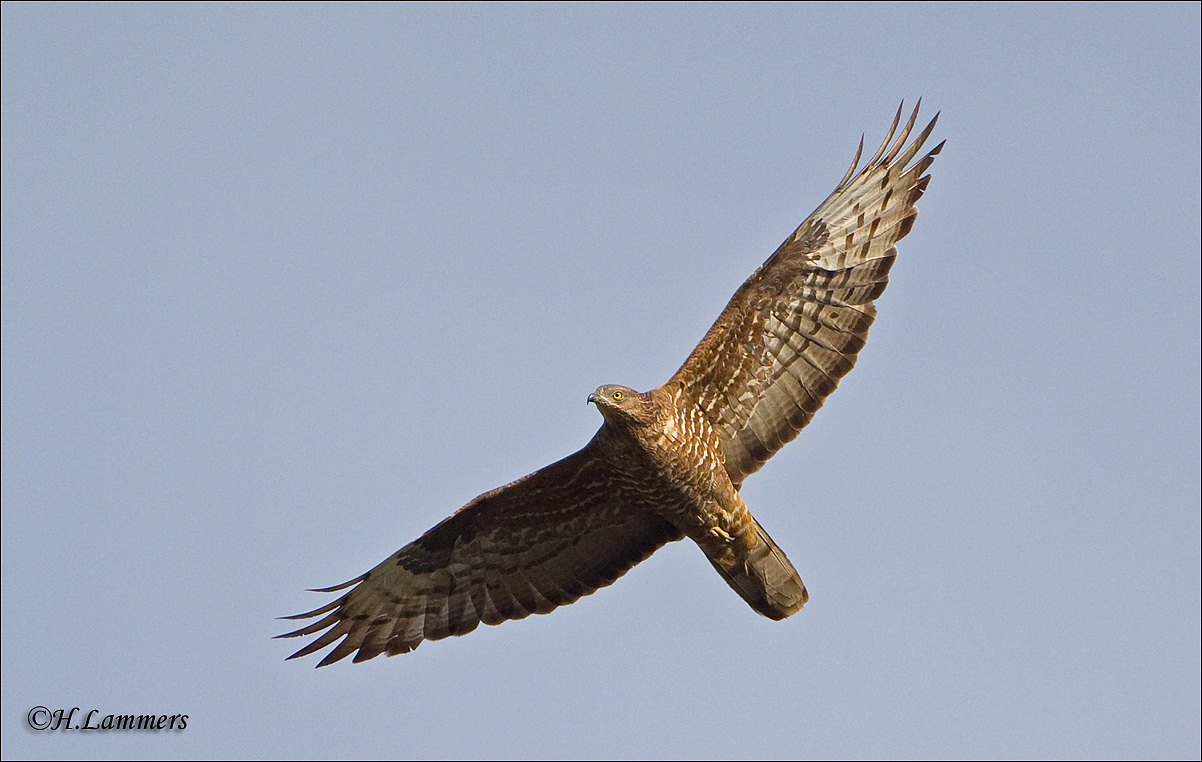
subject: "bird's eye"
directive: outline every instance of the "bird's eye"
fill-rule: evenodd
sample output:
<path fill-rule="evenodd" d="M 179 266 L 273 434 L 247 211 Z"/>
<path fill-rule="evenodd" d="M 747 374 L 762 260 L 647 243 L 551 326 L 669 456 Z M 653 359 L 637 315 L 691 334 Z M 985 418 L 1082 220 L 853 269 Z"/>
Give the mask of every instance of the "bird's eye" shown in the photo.
<path fill-rule="evenodd" d="M 612 396 L 615 401 L 620 400 L 624 397 L 623 392 L 619 391 L 614 391 Z"/>

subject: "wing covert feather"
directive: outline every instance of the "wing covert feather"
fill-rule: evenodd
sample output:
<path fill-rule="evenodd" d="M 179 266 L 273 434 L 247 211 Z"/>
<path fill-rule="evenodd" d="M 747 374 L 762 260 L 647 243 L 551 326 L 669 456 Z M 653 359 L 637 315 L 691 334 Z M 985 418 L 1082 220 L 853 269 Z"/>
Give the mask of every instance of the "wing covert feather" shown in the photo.
<path fill-rule="evenodd" d="M 287 619 L 324 618 L 279 638 L 323 634 L 288 658 L 305 656 L 342 640 L 317 666 L 328 665 L 355 652 L 355 663 L 385 653 L 392 655 L 409 652 L 423 641 L 470 633 L 482 622 L 492 624 L 548 612 L 608 585 L 667 542 L 681 538 L 679 530 L 652 512 L 624 500 L 604 460 L 596 456 L 593 442 L 578 452 L 516 481 L 482 495 L 359 578 L 318 592 L 333 592 L 354 585 L 352 590 L 319 609 Z"/>
<path fill-rule="evenodd" d="M 876 314 L 873 302 L 884 290 L 897 252 L 895 244 L 909 232 L 917 215 L 916 205 L 930 178 L 923 174 L 944 145 L 940 143 L 907 168 L 931 134 L 939 114 L 906 146 L 919 112 L 918 105 L 894 140 L 902 112 L 901 106 L 883 143 L 862 169 L 856 172 L 864 141 L 844 178 L 830 195 L 741 286 L 708 332 L 669 383 L 683 385 L 705 412 L 721 439 L 727 473 L 736 487 L 800 432 L 855 363 Z"/>

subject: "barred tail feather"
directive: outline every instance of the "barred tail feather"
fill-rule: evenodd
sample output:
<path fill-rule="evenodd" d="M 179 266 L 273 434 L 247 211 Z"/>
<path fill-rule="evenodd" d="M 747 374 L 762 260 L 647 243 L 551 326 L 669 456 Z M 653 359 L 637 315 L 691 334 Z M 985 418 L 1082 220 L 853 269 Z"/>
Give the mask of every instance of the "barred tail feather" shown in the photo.
<path fill-rule="evenodd" d="M 799 575 L 785 555 L 763 528 L 753 519 L 755 535 L 754 545 L 745 557 L 728 568 L 711 559 L 712 564 L 730 586 L 757 612 L 773 620 L 781 620 L 799 611 L 808 600 L 808 593 Z"/>

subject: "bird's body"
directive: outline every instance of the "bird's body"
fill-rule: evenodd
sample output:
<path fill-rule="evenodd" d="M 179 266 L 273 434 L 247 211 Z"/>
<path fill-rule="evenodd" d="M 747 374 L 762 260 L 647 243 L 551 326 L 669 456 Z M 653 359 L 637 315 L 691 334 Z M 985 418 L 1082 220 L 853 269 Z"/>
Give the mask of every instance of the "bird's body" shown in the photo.
<path fill-rule="evenodd" d="M 798 611 L 809 597 L 795 568 L 750 513 L 739 492 L 742 482 L 802 429 L 854 363 L 875 317 L 874 299 L 884 290 L 896 253 L 894 243 L 909 232 L 930 175 L 923 175 L 942 143 L 909 166 L 935 125 L 934 119 L 909 146 L 904 145 L 917 117 L 917 108 L 894 142 L 901 110 L 880 149 L 857 174 L 860 151 L 835 191 L 736 292 L 709 331 L 671 380 L 643 394 L 614 384 L 600 387 L 589 397 L 603 415 L 604 425 L 582 450 L 512 483 L 483 494 L 361 577 L 319 593 L 354 588 L 326 606 L 291 618 L 325 617 L 284 637 L 322 634 L 290 658 L 306 655 L 338 642 L 318 666 L 355 654 L 354 661 L 408 652 L 424 641 L 465 634 L 479 626 L 551 611 L 609 584 L 667 542 L 687 537 L 698 545 L 722 577 L 756 612 L 780 620 Z"/>
<path fill-rule="evenodd" d="M 776 620 L 787 617 L 802 607 L 808 597 L 799 575 L 755 520 L 725 470 L 720 439 L 697 404 L 680 384 L 669 383 L 643 394 L 618 386 L 603 386 L 588 398 L 601 410 L 606 422 L 597 436 L 599 449 L 632 492 L 638 490 L 641 503 L 654 506 L 657 514 L 698 545 L 731 586 L 759 612 Z"/>

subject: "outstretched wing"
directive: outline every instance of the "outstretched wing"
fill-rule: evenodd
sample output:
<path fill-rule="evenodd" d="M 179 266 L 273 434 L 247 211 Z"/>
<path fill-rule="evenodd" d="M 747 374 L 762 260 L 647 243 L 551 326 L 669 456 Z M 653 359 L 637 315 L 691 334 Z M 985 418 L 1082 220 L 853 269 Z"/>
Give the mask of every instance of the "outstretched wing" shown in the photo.
<path fill-rule="evenodd" d="M 739 289 L 704 338 L 669 383 L 682 384 L 706 413 L 722 440 L 726 470 L 736 486 L 797 435 L 853 365 L 875 317 L 874 300 L 884 291 L 897 252 L 894 244 L 909 232 L 918 213 L 915 206 L 930 178 L 923 174 L 943 146 L 942 142 L 908 167 L 934 128 L 938 116 L 903 150 L 918 115 L 918 106 L 894 141 L 902 112 L 900 106 L 889 133 L 867 165 L 856 174 L 864 140 L 848 171 L 835 190 Z"/>
<path fill-rule="evenodd" d="M 359 578 L 315 592 L 332 592 L 356 586 L 331 604 L 287 619 L 325 618 L 279 638 L 324 634 L 288 658 L 304 656 L 342 640 L 317 666 L 331 664 L 357 651 L 354 661 L 409 652 L 423 641 L 470 633 L 482 622 L 492 624 L 548 612 L 608 585 L 667 542 L 681 538 L 679 530 L 650 511 L 639 510 L 637 495 L 626 495 L 591 442 L 581 451 L 512 483 L 477 497 L 463 508 Z"/>

